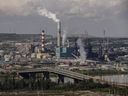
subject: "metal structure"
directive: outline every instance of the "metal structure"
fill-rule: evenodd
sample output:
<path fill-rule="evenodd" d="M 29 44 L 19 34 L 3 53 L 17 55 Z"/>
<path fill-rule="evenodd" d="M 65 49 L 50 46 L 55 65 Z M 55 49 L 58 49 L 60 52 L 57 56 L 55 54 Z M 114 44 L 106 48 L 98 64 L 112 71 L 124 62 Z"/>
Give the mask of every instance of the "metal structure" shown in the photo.
<path fill-rule="evenodd" d="M 37 73 L 43 73 L 44 76 L 43 79 L 46 80 L 50 79 L 49 74 L 49 73 L 53 73 L 58 74 L 59 80 L 58 78 L 58 83 L 61 83 L 59 82 L 64 83 L 64 77 L 68 77 L 74 79 L 74 82 L 77 83 L 79 81 L 84 81 L 82 80 L 93 78 L 93 77 L 85 75 L 75 72 L 63 69 L 58 68 L 44 67 L 43 68 L 33 69 L 16 72 L 20 74 L 18 75 L 20 75 L 25 78 L 31 78 L 36 76 L 33 76 Z"/>
<path fill-rule="evenodd" d="M 61 36 L 61 32 L 62 32 L 61 23 L 60 21 L 58 22 L 58 28 L 57 29 L 58 29 L 58 32 L 57 32 L 57 47 L 56 47 L 56 57 L 57 57 L 57 59 L 59 60 L 59 59 L 62 59 L 62 58 L 65 59 L 65 58 L 76 58 L 72 54 L 77 55 L 76 48 L 74 47 L 70 47 L 68 43 L 67 46 L 65 46 L 62 44 L 62 36 Z M 68 42 L 69 43 L 69 42 Z"/>
<path fill-rule="evenodd" d="M 46 31 L 42 30 L 41 35 L 41 48 L 44 53 L 45 50 L 45 32 Z"/>

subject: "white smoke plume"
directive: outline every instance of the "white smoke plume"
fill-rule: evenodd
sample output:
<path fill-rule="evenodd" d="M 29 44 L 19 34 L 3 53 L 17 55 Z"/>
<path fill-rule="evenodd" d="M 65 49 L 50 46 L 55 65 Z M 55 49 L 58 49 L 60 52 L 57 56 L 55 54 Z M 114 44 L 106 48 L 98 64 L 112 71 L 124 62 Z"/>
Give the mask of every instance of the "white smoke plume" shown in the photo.
<path fill-rule="evenodd" d="M 43 8 L 38 8 L 37 11 L 39 15 L 44 16 L 48 18 L 53 20 L 53 21 L 57 23 L 57 24 L 58 30 L 60 26 L 59 25 L 60 20 L 57 18 L 56 14 L 51 12 L 44 8 L 42 9 Z"/>
<path fill-rule="evenodd" d="M 67 15 L 72 17 L 73 16 L 79 15 L 85 17 L 98 17 L 98 16 L 102 17 L 110 15 L 108 14 L 112 15 L 112 13 L 115 17 L 115 13 L 117 13 L 121 11 L 119 7 L 124 5 L 121 5 L 126 3 L 122 3 L 128 0 L 0 0 L 0 10 L 1 14 L 12 15 L 29 15 L 35 13 L 36 13 L 37 10 L 36 9 L 40 7 L 41 9 L 42 7 L 43 11 L 51 10 L 57 13 L 59 14 L 57 15 Z M 53 18 L 56 17 L 54 13 Z M 48 13 L 50 16 L 50 13 L 49 12 L 45 12 Z"/>
<path fill-rule="evenodd" d="M 37 10 L 39 14 L 39 15 L 44 16 L 48 18 L 53 20 L 54 22 L 59 23 L 59 19 L 57 18 L 56 14 L 53 13 L 44 8 L 45 9 L 38 8 Z"/>
<path fill-rule="evenodd" d="M 64 30 L 63 32 L 62 39 L 62 44 L 64 47 L 65 43 L 67 36 L 67 31 Z"/>
<path fill-rule="evenodd" d="M 80 49 L 79 48 L 81 62 L 79 63 L 84 63 L 86 60 L 86 53 L 84 49 L 84 46 L 81 39 L 78 39 L 77 42 L 78 45 Z"/>

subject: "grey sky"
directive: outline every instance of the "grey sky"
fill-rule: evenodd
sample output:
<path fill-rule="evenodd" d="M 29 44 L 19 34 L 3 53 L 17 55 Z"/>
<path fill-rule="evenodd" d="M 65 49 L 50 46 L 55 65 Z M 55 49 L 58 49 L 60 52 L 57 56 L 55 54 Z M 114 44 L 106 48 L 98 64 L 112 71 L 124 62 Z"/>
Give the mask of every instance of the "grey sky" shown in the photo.
<path fill-rule="evenodd" d="M 7 32 L 14 33 L 12 32 L 21 33 L 40 33 L 40 30 L 43 29 L 47 30 L 48 35 L 49 34 L 56 34 L 57 29 L 57 25 L 53 20 L 46 17 L 38 14 L 38 8 L 42 9 L 46 9 L 51 12 L 56 14 L 57 18 L 59 18 L 62 22 L 63 26 L 63 30 L 67 30 L 69 34 L 70 32 L 71 34 L 76 33 L 85 33 L 85 29 L 89 34 L 99 36 L 103 35 L 103 31 L 105 28 L 107 36 L 128 36 L 128 6 L 128 0 L 0 0 L 0 32 L 3 33 Z"/>

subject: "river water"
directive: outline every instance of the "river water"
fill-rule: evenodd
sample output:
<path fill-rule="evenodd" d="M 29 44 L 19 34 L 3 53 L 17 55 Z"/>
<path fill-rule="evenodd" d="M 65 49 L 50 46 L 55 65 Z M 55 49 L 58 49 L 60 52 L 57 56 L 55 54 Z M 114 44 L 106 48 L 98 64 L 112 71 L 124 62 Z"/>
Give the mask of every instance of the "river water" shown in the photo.
<path fill-rule="evenodd" d="M 126 75 L 116 75 L 102 76 L 100 77 L 101 79 L 106 81 L 120 84 L 128 84 L 128 74 Z"/>
<path fill-rule="evenodd" d="M 70 78 L 66 77 L 64 79 L 64 83 L 74 83 L 74 80 Z M 52 80 L 50 81 L 57 82 L 58 82 L 58 78 L 54 77 L 49 78 Z"/>
<path fill-rule="evenodd" d="M 101 79 L 106 81 L 120 84 L 128 84 L 128 74 L 126 75 L 114 75 L 104 76 L 100 76 Z M 70 83 L 74 83 L 74 80 L 66 77 L 65 76 L 64 81 L 65 83 L 70 82 Z M 54 77 L 49 78 L 54 82 L 57 82 L 58 80 L 58 78 Z M 99 76 L 98 75 L 98 77 L 99 77 Z"/>

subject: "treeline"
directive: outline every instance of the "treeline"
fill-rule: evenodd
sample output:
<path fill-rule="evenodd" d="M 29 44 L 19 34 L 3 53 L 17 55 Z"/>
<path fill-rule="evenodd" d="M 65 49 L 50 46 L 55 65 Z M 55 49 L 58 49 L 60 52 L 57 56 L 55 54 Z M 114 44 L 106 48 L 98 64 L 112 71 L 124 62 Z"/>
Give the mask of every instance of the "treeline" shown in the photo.
<path fill-rule="evenodd" d="M 81 82 L 75 84 L 71 83 L 62 84 L 64 83 L 59 84 L 55 82 L 53 82 L 49 80 L 46 81 L 40 78 L 41 79 L 31 79 L 33 78 L 27 79 L 16 79 L 14 76 L 13 78 L 10 74 L 10 76 L 5 76 L 3 80 L 0 83 L 0 91 L 9 91 L 24 90 L 29 90 L 27 91 L 36 90 L 60 90 L 64 91 L 75 90 L 89 90 L 97 88 L 106 88 L 110 87 L 110 86 L 106 84 L 94 83 L 92 79 L 83 81 L 79 81 Z"/>
<path fill-rule="evenodd" d="M 52 90 L 57 92 L 58 91 L 71 91 L 88 90 L 97 91 L 110 93 L 111 94 L 120 94 L 126 96 L 124 95 L 128 96 L 125 94 L 128 94 L 128 88 L 121 88 L 113 87 L 107 84 L 105 84 L 95 83 L 92 79 L 88 80 L 85 80 L 74 84 L 72 83 L 60 84 L 53 82 L 52 82 L 49 80 L 45 81 L 41 78 L 33 79 L 34 78 L 24 79 L 19 79 L 17 78 L 15 73 L 11 74 L 7 74 L 3 77 L 4 78 L 0 80 L 0 91 L 2 92 L 6 92 L 23 91 L 30 91 L 43 90 L 45 91 L 49 90 L 53 91 Z"/>
<path fill-rule="evenodd" d="M 97 88 L 106 88 L 110 87 L 110 86 L 106 84 L 94 83 L 92 79 L 88 80 L 81 81 L 77 83 L 70 83 L 62 84 L 64 83 L 58 84 L 57 82 L 53 82 L 50 80 L 43 80 L 43 78 L 39 78 L 33 79 L 35 78 L 23 79 L 17 78 L 17 74 L 15 72 L 10 74 L 8 73 L 3 75 L 2 79 L 3 77 L 3 79 L 0 80 L 0 91 L 8 91 L 23 90 L 29 90 L 27 91 L 34 90 L 60 90 L 64 91 L 75 90 L 89 90 Z"/>

